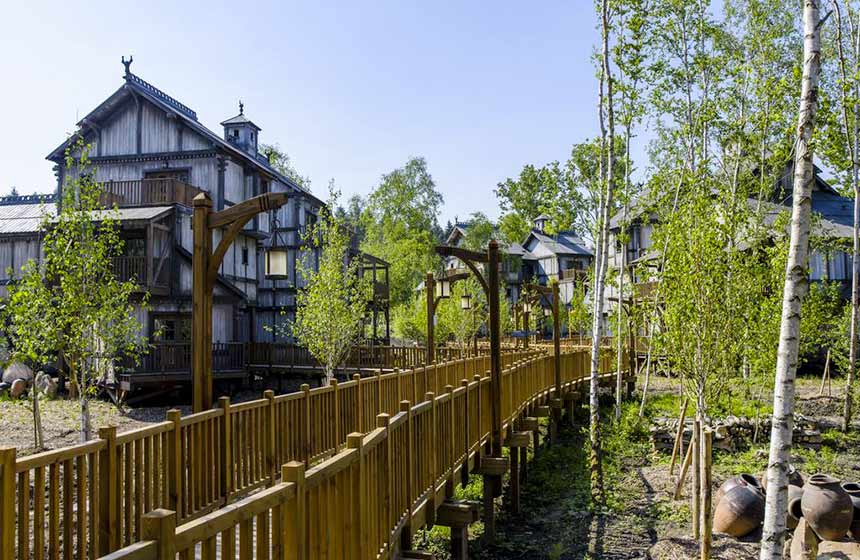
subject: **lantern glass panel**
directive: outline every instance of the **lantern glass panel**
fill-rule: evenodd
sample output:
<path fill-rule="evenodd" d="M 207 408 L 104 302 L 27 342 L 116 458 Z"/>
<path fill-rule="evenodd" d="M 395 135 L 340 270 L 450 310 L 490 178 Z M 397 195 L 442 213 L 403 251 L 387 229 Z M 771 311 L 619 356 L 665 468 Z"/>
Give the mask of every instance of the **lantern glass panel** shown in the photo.
<path fill-rule="evenodd" d="M 467 294 L 462 296 L 461 297 L 461 309 L 464 310 L 470 310 L 471 308 L 471 296 Z"/>
<path fill-rule="evenodd" d="M 273 247 L 267 250 L 265 256 L 265 277 L 272 279 L 283 279 L 288 277 L 288 254 L 286 249 Z"/>

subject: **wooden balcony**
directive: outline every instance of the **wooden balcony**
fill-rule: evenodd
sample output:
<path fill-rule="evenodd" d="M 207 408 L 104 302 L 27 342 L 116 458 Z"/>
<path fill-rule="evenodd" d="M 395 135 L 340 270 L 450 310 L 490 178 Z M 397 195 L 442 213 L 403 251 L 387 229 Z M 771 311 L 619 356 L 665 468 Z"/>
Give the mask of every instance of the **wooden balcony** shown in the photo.
<path fill-rule="evenodd" d="M 102 204 L 107 207 L 115 205 L 120 207 L 159 206 L 163 205 L 180 204 L 190 207 L 195 196 L 203 191 L 199 188 L 169 177 L 152 179 L 109 181 L 103 183 L 104 191 L 102 198 Z"/>
<path fill-rule="evenodd" d="M 148 266 L 148 259 L 144 256 L 121 256 L 113 258 L 113 270 L 119 280 L 123 282 L 133 280 L 139 287 L 141 291 L 150 291 L 158 293 L 168 290 L 169 285 L 169 275 L 170 267 L 169 262 L 163 263 L 156 277 L 155 271 L 153 266 Z"/>
<path fill-rule="evenodd" d="M 148 353 L 141 357 L 139 365 L 127 361 L 124 366 L 127 372 L 134 374 L 150 374 L 185 373 L 190 375 L 191 369 L 191 342 L 157 342 L 151 344 Z M 215 372 L 237 372 L 244 371 L 245 365 L 245 343 L 239 342 L 235 343 L 213 343 L 212 365 Z"/>

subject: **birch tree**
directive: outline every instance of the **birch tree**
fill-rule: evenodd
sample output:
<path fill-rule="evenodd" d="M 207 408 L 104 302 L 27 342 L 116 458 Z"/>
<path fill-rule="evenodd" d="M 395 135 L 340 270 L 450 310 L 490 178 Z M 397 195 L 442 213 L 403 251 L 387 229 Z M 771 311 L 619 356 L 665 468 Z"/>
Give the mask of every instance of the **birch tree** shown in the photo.
<path fill-rule="evenodd" d="M 319 266 L 315 269 L 313 265 L 312 251 L 305 251 L 304 257 L 297 262 L 298 273 L 306 280 L 306 287 L 298 292 L 295 322 L 290 328 L 299 343 L 306 348 L 323 367 L 327 380 L 333 379 L 336 368 L 341 365 L 361 336 L 371 289 L 370 276 L 361 274 L 361 260 L 349 254 L 350 234 L 332 210 L 336 205 L 339 193 L 330 185 L 329 203 L 322 209 L 320 219 L 305 235 L 304 243 L 319 251 Z"/>
<path fill-rule="evenodd" d="M 772 423 L 768 464 L 765 515 L 760 554 L 760 560 L 781 560 L 786 527 L 788 468 L 792 443 L 792 431 L 799 336 L 801 304 L 808 287 L 808 245 L 810 228 L 811 192 L 814 176 L 812 140 L 818 103 L 818 91 L 821 54 L 819 0 L 803 0 L 803 67 L 798 122 L 796 131 L 792 213 L 789 250 L 783 294 L 779 343 L 777 352 Z"/>
<path fill-rule="evenodd" d="M 592 324 L 590 394 L 589 400 L 590 416 L 590 455 L 592 490 L 593 499 L 599 504 L 605 500 L 603 484 L 602 455 L 600 437 L 600 419 L 598 393 L 599 389 L 600 359 L 605 282 L 608 257 L 609 218 L 615 178 L 615 124 L 613 90 L 613 78 L 610 58 L 609 35 L 611 26 L 609 0 L 601 0 L 602 55 L 600 72 L 599 113 L 602 152 L 601 165 L 601 178 L 603 178 L 597 210 L 597 219 L 595 231 L 596 248 L 595 253 L 595 272 L 593 276 L 592 307 Z"/>
<path fill-rule="evenodd" d="M 67 180 L 63 187 L 57 215 L 44 214 L 42 227 L 45 231 L 42 262 L 30 261 L 24 266 L 21 280 L 11 286 L 7 311 L 11 324 L 9 332 L 17 353 L 35 362 L 44 362 L 62 355 L 67 365 L 70 378 L 78 388 L 80 411 L 80 439 L 83 443 L 92 437 L 89 401 L 98 390 L 98 382 L 105 382 L 115 362 L 124 356 L 136 359 L 145 349 L 141 325 L 134 315 L 130 299 L 137 288 L 136 280 L 119 281 L 113 271 L 113 258 L 121 255 L 124 243 L 121 238 L 117 210 L 104 210 L 102 205 L 103 186 L 95 180 L 89 157 L 89 147 L 79 138 L 66 151 Z M 146 294 L 139 305 L 146 307 L 149 299 Z"/>

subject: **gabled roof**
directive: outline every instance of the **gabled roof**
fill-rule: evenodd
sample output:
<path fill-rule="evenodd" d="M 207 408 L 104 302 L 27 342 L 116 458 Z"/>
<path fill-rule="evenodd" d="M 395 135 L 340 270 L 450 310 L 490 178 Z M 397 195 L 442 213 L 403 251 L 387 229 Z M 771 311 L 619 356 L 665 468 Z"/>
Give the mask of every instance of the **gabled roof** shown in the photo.
<path fill-rule="evenodd" d="M 584 242 L 574 231 L 563 231 L 554 236 L 551 236 L 537 230 L 532 230 L 523 245 L 528 248 L 529 242 L 533 237 L 535 239 L 553 253 L 557 255 L 570 255 L 593 256 L 593 252 L 585 246 Z"/>
<path fill-rule="evenodd" d="M 220 123 L 222 126 L 235 125 L 249 125 L 258 131 L 263 130 L 245 116 L 243 112 L 240 112 L 240 114 L 235 116 Z"/>
<path fill-rule="evenodd" d="M 213 146 L 227 153 L 235 159 L 243 161 L 286 184 L 297 191 L 304 193 L 321 205 L 325 204 L 311 194 L 310 191 L 299 185 L 293 180 L 274 169 L 265 158 L 258 158 L 231 144 L 199 122 L 196 113 L 190 108 L 134 74 L 128 72 L 125 77 L 125 83 L 115 92 L 77 123 L 78 128 L 86 130 L 93 127 L 93 125 L 107 118 L 130 97 L 140 96 L 167 113 L 177 116 L 191 129 L 207 139 Z M 75 140 L 73 135 L 46 156 L 49 161 L 62 161 L 66 148 Z"/>

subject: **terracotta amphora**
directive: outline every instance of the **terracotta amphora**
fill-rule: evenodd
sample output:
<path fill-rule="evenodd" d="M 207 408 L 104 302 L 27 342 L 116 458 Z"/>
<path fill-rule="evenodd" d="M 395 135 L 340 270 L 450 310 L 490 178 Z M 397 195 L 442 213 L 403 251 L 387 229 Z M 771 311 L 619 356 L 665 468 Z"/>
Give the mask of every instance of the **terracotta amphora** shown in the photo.
<path fill-rule="evenodd" d="M 804 519 L 822 540 L 836 540 L 846 535 L 851 525 L 853 516 L 853 506 L 850 496 L 842 487 L 839 480 L 824 474 L 815 474 L 809 478 L 804 487 L 804 491 L 801 501 L 801 507 Z"/>
<path fill-rule="evenodd" d="M 789 530 L 794 530 L 797 526 L 799 521 L 802 517 L 801 501 L 803 493 L 803 488 L 790 484 L 788 487 L 788 510 L 786 523 Z"/>
<path fill-rule="evenodd" d="M 849 530 L 850 535 L 856 540 L 860 541 L 860 484 L 853 482 L 843 482 L 842 487 L 849 495 L 851 499 L 853 507 L 853 514 L 852 523 Z"/>
<path fill-rule="evenodd" d="M 721 498 L 717 504 L 714 514 L 714 520 L 713 527 L 714 531 L 724 533 L 736 537 L 743 537 L 758 528 L 763 523 L 765 503 L 764 496 L 759 487 L 748 484 L 738 484 L 728 490 Z"/>
<path fill-rule="evenodd" d="M 758 480 L 754 475 L 746 473 L 742 473 L 726 480 L 718 489 L 714 496 L 714 503 L 718 504 L 722 497 L 734 488 L 738 486 L 750 486 L 764 492 Z"/>

